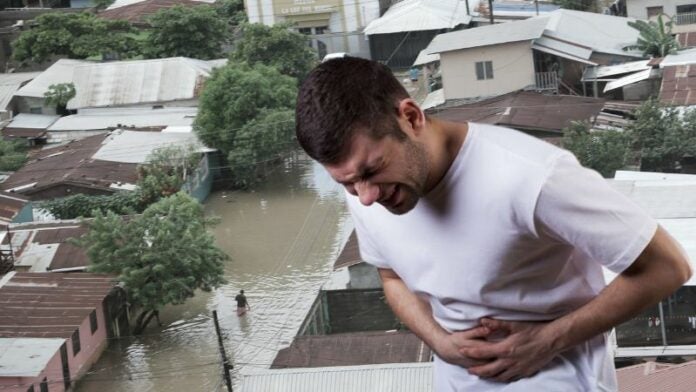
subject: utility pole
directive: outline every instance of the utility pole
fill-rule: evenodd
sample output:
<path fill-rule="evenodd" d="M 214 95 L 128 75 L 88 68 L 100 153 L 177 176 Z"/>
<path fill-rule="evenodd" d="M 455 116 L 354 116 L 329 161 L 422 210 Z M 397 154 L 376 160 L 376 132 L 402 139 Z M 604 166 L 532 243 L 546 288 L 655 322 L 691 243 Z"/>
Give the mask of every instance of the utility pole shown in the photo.
<path fill-rule="evenodd" d="M 465 0 L 466 5 L 467 15 L 470 15 L 469 5 L 469 1 L 467 0 Z"/>
<path fill-rule="evenodd" d="M 539 14 L 539 7 L 538 0 L 533 1 L 535 2 L 536 15 L 538 16 Z"/>
<path fill-rule="evenodd" d="M 490 24 L 493 25 L 494 23 L 493 5 L 493 0 L 488 0 L 489 8 Z"/>
<path fill-rule="evenodd" d="M 229 363 L 225 350 L 221 334 L 217 315 L 217 311 L 213 310 L 213 318 L 217 335 L 219 348 L 223 363 L 223 367 L 224 375 L 226 382 L 228 392 L 232 392 L 232 386 L 230 374 L 230 370 L 234 367 Z"/>

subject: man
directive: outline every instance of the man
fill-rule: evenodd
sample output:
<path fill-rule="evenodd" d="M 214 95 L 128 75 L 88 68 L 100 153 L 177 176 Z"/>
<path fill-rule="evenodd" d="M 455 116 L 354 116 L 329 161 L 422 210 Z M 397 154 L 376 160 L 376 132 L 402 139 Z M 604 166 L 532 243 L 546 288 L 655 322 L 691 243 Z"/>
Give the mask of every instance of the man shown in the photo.
<path fill-rule="evenodd" d="M 241 316 L 245 315 L 248 310 L 250 310 L 250 306 L 246 297 L 244 294 L 244 290 L 240 290 L 239 294 L 235 296 L 235 300 L 237 303 L 237 316 Z"/>
<path fill-rule="evenodd" d="M 313 70 L 301 86 L 297 100 L 296 131 L 299 142 L 309 155 L 323 164 L 334 179 L 345 186 L 363 258 L 378 267 L 386 297 L 397 316 L 435 351 L 434 375 L 435 391 L 588 391 L 617 390 L 612 358 L 606 350 L 605 332 L 670 294 L 691 276 L 690 266 L 679 246 L 657 223 L 623 196 L 612 190 L 596 172 L 582 168 L 570 153 L 516 131 L 488 125 L 445 122 L 426 116 L 385 66 L 365 60 L 348 58 L 325 62 Z M 601 265 L 620 274 L 605 288 Z"/>

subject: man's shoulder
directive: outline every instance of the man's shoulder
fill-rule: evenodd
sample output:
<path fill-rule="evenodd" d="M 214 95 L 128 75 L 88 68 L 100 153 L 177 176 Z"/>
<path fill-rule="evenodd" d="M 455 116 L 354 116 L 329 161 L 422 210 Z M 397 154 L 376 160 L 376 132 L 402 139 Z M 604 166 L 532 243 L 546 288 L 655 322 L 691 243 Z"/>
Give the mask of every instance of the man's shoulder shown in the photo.
<path fill-rule="evenodd" d="M 560 156 L 568 153 L 564 150 L 546 141 L 517 130 L 511 128 L 495 125 L 471 123 L 470 126 L 475 133 L 475 138 L 481 143 L 475 143 L 479 148 L 496 150 L 497 154 L 490 154 L 494 157 L 499 158 L 501 154 L 505 155 L 507 159 L 518 160 L 533 164 L 536 164 L 545 166 Z"/>

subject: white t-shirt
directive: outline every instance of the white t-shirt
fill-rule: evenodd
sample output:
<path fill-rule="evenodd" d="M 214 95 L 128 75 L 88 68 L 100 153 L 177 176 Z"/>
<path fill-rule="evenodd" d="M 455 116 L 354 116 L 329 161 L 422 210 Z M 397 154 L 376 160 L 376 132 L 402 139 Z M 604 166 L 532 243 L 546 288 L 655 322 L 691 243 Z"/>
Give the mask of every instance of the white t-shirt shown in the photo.
<path fill-rule="evenodd" d="M 627 198 L 611 188 L 600 175 L 581 166 L 571 153 L 527 135 L 502 127 L 470 123 L 468 134 L 458 155 L 441 182 L 410 211 L 403 215 L 393 215 L 378 203 L 365 208 L 355 196 L 347 195 L 363 259 L 377 267 L 394 269 L 411 291 L 429 300 L 435 320 L 447 331 L 471 329 L 483 316 L 507 320 L 551 320 L 567 314 L 594 298 L 605 285 L 601 265 L 619 274 L 636 259 L 654 235 L 658 224 Z M 604 337 L 600 336 L 555 361 L 536 376 L 509 384 L 492 383 L 468 374 L 464 369 L 436 360 L 435 367 L 437 391 L 481 390 L 555 390 L 552 385 L 561 385 L 558 390 L 616 390 L 613 360 L 607 354 Z"/>

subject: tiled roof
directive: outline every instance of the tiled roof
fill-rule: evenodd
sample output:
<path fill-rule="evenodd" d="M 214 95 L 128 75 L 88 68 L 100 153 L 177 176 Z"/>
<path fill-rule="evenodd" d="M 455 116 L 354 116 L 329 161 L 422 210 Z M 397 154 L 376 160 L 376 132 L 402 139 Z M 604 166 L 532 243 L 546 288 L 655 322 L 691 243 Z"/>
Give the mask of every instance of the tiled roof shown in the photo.
<path fill-rule="evenodd" d="M 696 95 L 693 90 L 696 90 L 696 64 L 668 66 L 663 68 L 662 82 L 659 96 L 661 103 L 668 105 L 679 106 L 688 106 L 696 104 Z"/>
<path fill-rule="evenodd" d="M 431 351 L 417 336 L 410 332 L 366 332 L 311 336 L 297 336 L 290 346 L 279 351 L 271 367 L 279 368 L 346 366 L 375 364 L 400 363 L 430 362 Z"/>
<path fill-rule="evenodd" d="M 88 273 L 70 274 L 46 273 L 22 273 L 18 272 L 6 275 L 0 288 L 0 337 L 50 337 L 69 338 L 72 334 L 90 314 L 94 310 L 101 307 L 103 301 L 115 286 L 114 277 Z"/>
<path fill-rule="evenodd" d="M 104 10 L 97 15 L 103 18 L 117 20 L 124 20 L 138 24 L 147 24 L 147 18 L 161 10 L 170 8 L 178 5 L 187 6 L 210 5 L 203 2 L 192 0 L 147 0 L 136 3 L 125 5 L 121 7 Z"/>
<path fill-rule="evenodd" d="M 696 379 L 696 360 L 681 364 L 666 364 L 651 362 L 619 369 L 617 371 L 617 376 L 620 392 L 653 392 L 658 391 L 681 392 L 691 392 L 695 390 L 694 383 Z"/>

